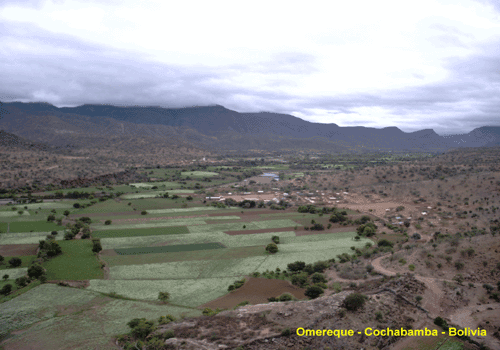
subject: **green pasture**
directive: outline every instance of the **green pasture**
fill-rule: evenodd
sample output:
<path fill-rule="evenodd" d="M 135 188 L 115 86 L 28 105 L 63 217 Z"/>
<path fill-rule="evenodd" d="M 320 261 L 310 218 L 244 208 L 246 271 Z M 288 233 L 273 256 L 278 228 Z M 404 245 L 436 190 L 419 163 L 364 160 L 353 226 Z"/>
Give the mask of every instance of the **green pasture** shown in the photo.
<path fill-rule="evenodd" d="M 182 213 L 196 211 L 213 211 L 219 209 L 217 208 L 208 206 L 201 206 L 197 207 L 187 208 L 182 208 L 162 209 L 157 209 L 149 210 L 148 213 L 155 214 L 159 214 L 178 213 Z"/>
<path fill-rule="evenodd" d="M 38 203 L 26 204 L 22 205 L 22 207 L 27 206 L 29 210 L 44 209 L 66 209 L 73 208 L 73 202 L 63 201 L 59 201 L 61 202 L 50 202 Z"/>
<path fill-rule="evenodd" d="M 89 240 L 71 240 L 67 241 L 59 241 L 63 253 L 43 263 L 43 265 L 47 271 L 47 280 L 81 280 L 103 278 L 103 272 L 99 264 L 96 256 L 92 251 L 92 242 Z"/>
<path fill-rule="evenodd" d="M 203 250 L 208 250 L 226 248 L 220 243 L 205 243 L 193 244 L 173 245 L 150 247 L 125 248 L 121 249 L 115 249 L 115 252 L 120 255 L 134 255 L 145 254 L 158 253 L 179 252 L 183 252 Z"/>
<path fill-rule="evenodd" d="M 91 206 L 81 209 L 79 209 L 71 213 L 79 215 L 83 214 L 100 213 L 125 212 L 133 212 L 134 209 L 130 206 L 129 206 L 124 202 L 120 202 L 110 199 L 103 202 L 98 202 Z"/>
<path fill-rule="evenodd" d="M 20 210 L 12 211 L 14 210 L 8 211 L 0 211 L 0 218 L 15 217 L 29 216 L 31 214 L 25 209 L 18 209 Z M 21 210 L 22 212 L 21 214 L 17 211 Z"/>
<path fill-rule="evenodd" d="M 158 228 L 163 227 L 180 226 L 199 225 L 203 225 L 207 223 L 203 220 L 201 220 L 205 218 L 185 218 L 181 219 L 161 220 L 152 220 L 146 223 L 131 224 L 109 225 L 93 225 L 94 230 L 107 230 L 128 229 Z"/>
<path fill-rule="evenodd" d="M 55 230 L 57 231 L 62 229 L 62 227 L 55 224 L 56 223 L 45 221 L 22 221 L 20 222 L 0 223 L 0 232 L 7 232 L 11 233 L 22 232 L 28 232 L 32 231 L 36 232 L 45 231 L 51 231 Z"/>
<path fill-rule="evenodd" d="M 92 237 L 97 238 L 102 238 L 125 237 L 132 237 L 149 236 L 160 235 L 183 234 L 190 233 L 186 226 L 173 226 L 171 227 L 152 228 L 140 229 L 114 229 L 99 231 L 95 231 L 92 233 Z"/>

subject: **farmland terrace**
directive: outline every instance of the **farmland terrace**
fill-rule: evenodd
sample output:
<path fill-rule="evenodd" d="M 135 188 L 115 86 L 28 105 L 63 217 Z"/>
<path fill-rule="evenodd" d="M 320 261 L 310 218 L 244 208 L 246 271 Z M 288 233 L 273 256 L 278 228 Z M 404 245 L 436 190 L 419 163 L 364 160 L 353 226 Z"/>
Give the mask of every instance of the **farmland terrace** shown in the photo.
<path fill-rule="evenodd" d="M 286 161 L 237 159 L 218 165 L 197 164 L 136 169 L 128 182 L 86 183 L 86 187 L 60 188 L 8 191 L 3 196 L 14 201 L 0 206 L 0 267 L 3 277 L 0 283 L 0 344 L 5 349 L 77 349 L 84 348 L 117 349 L 143 344 L 144 348 L 215 349 L 222 347 L 246 349 L 362 348 L 425 349 L 478 349 L 482 343 L 491 349 L 500 348 L 497 283 L 500 277 L 498 206 L 500 177 L 498 153 L 489 152 L 483 157 L 474 157 L 463 151 L 436 156 L 424 155 L 407 159 L 384 155 L 354 163 L 348 158 L 290 156 Z M 300 327 L 363 329 L 373 324 L 379 328 L 438 329 L 440 336 L 409 339 L 385 336 L 341 338 L 300 337 L 293 332 Z M 487 329 L 488 337 L 456 338 L 441 334 L 441 326 L 432 322 L 438 316 L 452 326 Z M 357 297 L 358 307 L 349 303 L 351 296 Z M 260 174 L 277 173 L 279 180 Z"/>

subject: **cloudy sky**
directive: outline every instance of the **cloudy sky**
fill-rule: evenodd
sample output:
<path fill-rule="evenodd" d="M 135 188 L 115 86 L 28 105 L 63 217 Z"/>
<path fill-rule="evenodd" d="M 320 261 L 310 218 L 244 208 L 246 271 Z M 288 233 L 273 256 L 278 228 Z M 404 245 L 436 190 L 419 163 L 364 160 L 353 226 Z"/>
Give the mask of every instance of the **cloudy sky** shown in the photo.
<path fill-rule="evenodd" d="M 312 1 L 308 3 L 273 0 L 244 2 L 236 1 L 159 1 L 102 0 L 69 1 L 1 0 L 0 5 L 0 101 L 45 101 L 60 107 L 93 103 L 123 105 L 151 105 L 169 107 L 218 104 L 240 112 L 266 111 L 291 114 L 306 120 L 345 126 L 359 125 L 377 127 L 397 126 L 404 131 L 432 128 L 440 134 L 463 133 L 480 126 L 500 124 L 500 0 L 424 0 L 414 1 L 388 0 Z"/>

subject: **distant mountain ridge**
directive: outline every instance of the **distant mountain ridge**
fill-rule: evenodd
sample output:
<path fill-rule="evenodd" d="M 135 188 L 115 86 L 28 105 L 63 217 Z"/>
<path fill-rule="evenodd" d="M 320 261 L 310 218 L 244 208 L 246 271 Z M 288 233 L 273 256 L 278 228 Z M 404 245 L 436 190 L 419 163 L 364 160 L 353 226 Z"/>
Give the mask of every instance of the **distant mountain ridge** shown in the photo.
<path fill-rule="evenodd" d="M 266 112 L 254 113 L 239 113 L 219 105 L 181 108 L 166 108 L 149 106 L 139 107 L 126 107 L 107 105 L 84 105 L 76 107 L 56 107 L 48 103 L 24 103 L 20 102 L 0 103 L 0 128 L 28 139 L 51 143 L 69 142 L 79 137 L 97 135 L 101 137 L 118 136 L 142 136 L 157 139 L 167 138 L 179 142 L 188 142 L 202 148 L 247 150 L 268 148 L 277 149 L 299 149 L 304 148 L 337 151 L 345 150 L 360 151 L 364 150 L 379 151 L 443 151 L 451 148 L 462 147 L 500 146 L 500 126 L 487 126 L 475 129 L 469 133 L 462 135 L 440 136 L 431 129 L 427 129 L 406 133 L 395 127 L 388 127 L 381 129 L 362 127 L 340 127 L 335 124 L 312 123 L 290 115 Z"/>

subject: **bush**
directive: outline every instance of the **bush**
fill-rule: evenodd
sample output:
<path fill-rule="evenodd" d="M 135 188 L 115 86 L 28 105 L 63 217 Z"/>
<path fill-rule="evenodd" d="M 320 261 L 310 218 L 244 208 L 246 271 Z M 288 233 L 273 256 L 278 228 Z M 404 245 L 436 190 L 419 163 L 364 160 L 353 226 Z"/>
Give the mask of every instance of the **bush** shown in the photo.
<path fill-rule="evenodd" d="M 51 235 L 53 236 L 55 236 L 59 233 L 58 232 L 54 230 L 55 231 L 51 231 Z"/>
<path fill-rule="evenodd" d="M 18 278 L 15 280 L 15 284 L 19 287 L 17 288 L 22 288 L 26 286 L 28 283 L 28 278 L 24 276 Z"/>
<path fill-rule="evenodd" d="M 48 222 L 55 221 L 56 217 L 55 219 L 55 215 L 51 214 L 52 215 L 48 215 L 47 220 Z"/>
<path fill-rule="evenodd" d="M 346 297 L 343 303 L 344 307 L 348 310 L 353 311 L 355 311 L 364 306 L 365 303 L 368 297 L 364 295 L 359 293 L 352 293 Z"/>
<path fill-rule="evenodd" d="M 410 271 L 414 271 L 415 270 L 415 266 L 412 264 L 411 263 L 408 267 Z"/>
<path fill-rule="evenodd" d="M 5 295 L 9 295 L 12 290 L 12 285 L 10 284 L 6 284 L 6 286 L 5 284 L 1 290 L 0 289 L 0 294 Z"/>
<path fill-rule="evenodd" d="M 282 330 L 281 335 L 284 336 L 290 336 L 291 334 L 291 330 L 290 328 L 286 328 Z"/>
<path fill-rule="evenodd" d="M 100 242 L 100 240 L 94 240 L 92 241 L 93 243 L 92 252 L 97 253 L 98 253 L 102 250 L 102 246 Z"/>
<path fill-rule="evenodd" d="M 440 327 L 446 330 L 447 328 L 448 330 L 448 325 L 446 321 L 441 316 L 440 318 L 439 316 L 434 319 L 434 324 L 435 324 Z"/>
<path fill-rule="evenodd" d="M 308 274 L 303 272 L 303 273 L 296 274 L 292 276 L 291 281 L 292 284 L 297 286 L 302 287 L 307 283 L 307 280 Z"/>
<path fill-rule="evenodd" d="M 305 267 L 305 262 L 301 261 L 297 261 L 293 263 L 289 263 L 287 266 L 287 269 L 291 272 L 297 272 L 302 271 Z"/>
<path fill-rule="evenodd" d="M 134 323 L 135 325 L 136 326 L 132 327 L 131 334 L 137 338 L 143 340 L 151 333 L 156 329 L 156 328 L 153 321 L 149 321 L 144 318 L 138 320 L 138 322 Z M 133 319 L 136 320 L 138 319 Z"/>
<path fill-rule="evenodd" d="M 177 319 L 173 316 L 171 315 L 168 315 L 164 316 L 160 316 L 158 320 L 158 324 L 160 325 L 167 324 L 176 320 Z"/>
<path fill-rule="evenodd" d="M 175 335 L 174 330 L 170 329 L 169 329 L 163 333 L 163 337 L 165 340 L 168 339 L 175 337 Z"/>
<path fill-rule="evenodd" d="M 460 261 L 456 261 L 454 265 L 457 270 L 459 270 L 463 269 L 464 265 L 464 263 Z"/>
<path fill-rule="evenodd" d="M 146 215 L 147 213 L 147 211 L 143 210 L 145 211 L 141 211 L 141 215 Z"/>
<path fill-rule="evenodd" d="M 316 284 L 317 283 L 326 283 L 327 281 L 324 275 L 321 273 L 315 272 L 311 277 L 312 282 Z"/>
<path fill-rule="evenodd" d="M 329 266 L 328 262 L 324 261 L 319 261 L 313 264 L 313 271 L 316 272 L 324 272 Z"/>
<path fill-rule="evenodd" d="M 278 253 L 278 247 L 275 243 L 271 243 L 266 246 L 265 250 L 272 254 L 276 253 L 277 251 Z"/>
<path fill-rule="evenodd" d="M 279 244 L 280 242 L 279 236 L 274 236 L 273 235 L 272 240 L 275 244 Z"/>
<path fill-rule="evenodd" d="M 381 239 L 383 240 L 378 241 L 377 245 L 380 247 L 384 247 L 385 246 L 393 248 L 391 247 L 393 247 L 393 243 L 385 239 Z"/>
<path fill-rule="evenodd" d="M 321 287 L 317 286 L 312 286 L 307 288 L 304 294 L 309 297 L 309 298 L 314 299 L 318 297 L 322 294 L 324 293 L 324 291 Z"/>
<path fill-rule="evenodd" d="M 106 220 L 104 224 L 107 225 L 111 225 L 112 221 L 113 220 Z"/>
<path fill-rule="evenodd" d="M 0 256 L 0 264 L 2 264 L 5 258 L 1 255 Z"/>
<path fill-rule="evenodd" d="M 158 297 L 158 299 L 162 302 L 167 303 L 170 298 L 170 294 L 167 292 L 159 292 Z"/>
<path fill-rule="evenodd" d="M 9 260 L 9 262 L 10 266 L 14 268 L 17 267 L 21 266 L 22 264 L 22 260 L 20 258 L 14 257 Z"/>
<path fill-rule="evenodd" d="M 289 293 L 284 293 L 278 298 L 279 300 L 279 301 L 283 302 L 293 300 L 293 296 Z"/>

